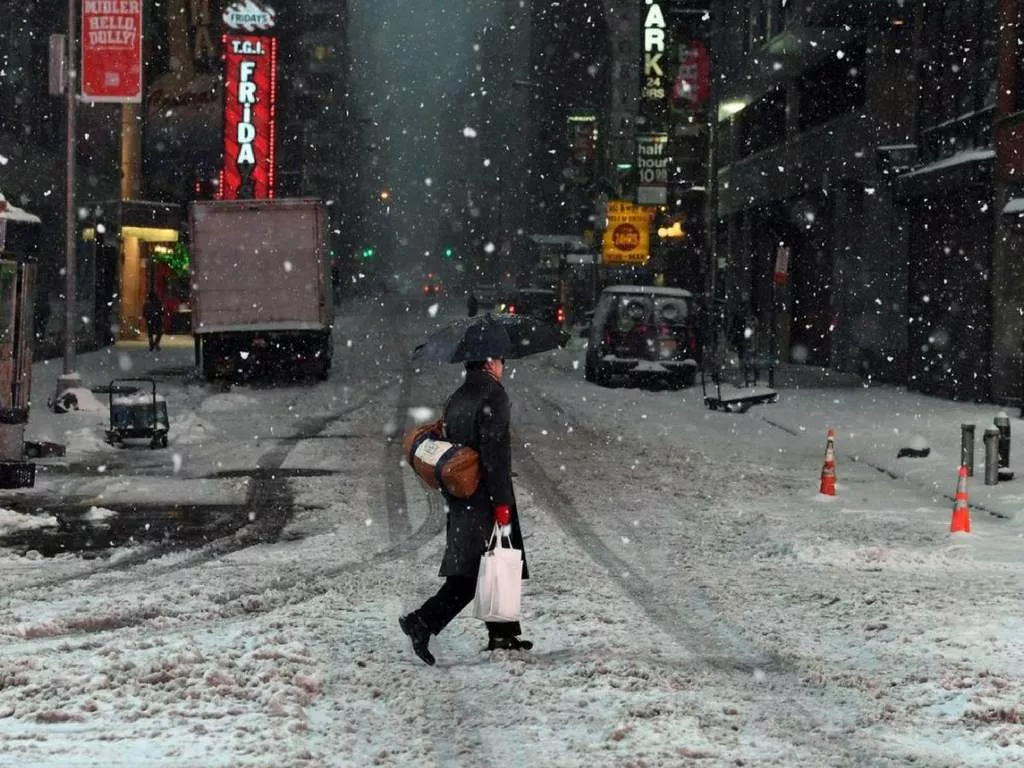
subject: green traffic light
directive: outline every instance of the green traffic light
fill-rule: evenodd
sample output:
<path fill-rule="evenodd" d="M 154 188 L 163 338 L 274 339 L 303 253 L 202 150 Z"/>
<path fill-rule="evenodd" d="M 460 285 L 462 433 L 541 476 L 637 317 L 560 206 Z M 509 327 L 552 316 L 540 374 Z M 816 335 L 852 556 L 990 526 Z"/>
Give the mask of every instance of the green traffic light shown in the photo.
<path fill-rule="evenodd" d="M 446 247 L 444 250 L 444 257 L 447 258 L 452 258 L 454 251 L 452 247 Z"/>

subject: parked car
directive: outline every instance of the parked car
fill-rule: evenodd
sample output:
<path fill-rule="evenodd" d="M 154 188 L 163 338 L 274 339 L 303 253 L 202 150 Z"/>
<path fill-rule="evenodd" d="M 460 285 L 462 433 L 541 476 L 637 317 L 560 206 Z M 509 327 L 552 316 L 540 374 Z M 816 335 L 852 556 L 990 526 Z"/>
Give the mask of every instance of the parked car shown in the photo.
<path fill-rule="evenodd" d="M 467 294 L 467 308 L 469 316 L 475 316 L 478 312 L 495 310 L 500 297 L 500 290 L 497 285 L 489 284 L 480 284 L 472 287 Z"/>
<path fill-rule="evenodd" d="M 605 288 L 600 295 L 589 332 L 585 364 L 585 380 L 606 386 L 617 376 L 642 383 L 664 382 L 675 388 L 693 385 L 699 366 L 700 347 L 697 305 L 693 294 L 683 289 L 642 285 L 618 285 Z"/>
<path fill-rule="evenodd" d="M 538 288 L 521 288 L 514 293 L 511 299 L 512 308 L 511 312 L 517 314 L 528 315 L 560 327 L 565 324 L 565 310 L 561 302 L 558 292 L 552 289 Z"/>

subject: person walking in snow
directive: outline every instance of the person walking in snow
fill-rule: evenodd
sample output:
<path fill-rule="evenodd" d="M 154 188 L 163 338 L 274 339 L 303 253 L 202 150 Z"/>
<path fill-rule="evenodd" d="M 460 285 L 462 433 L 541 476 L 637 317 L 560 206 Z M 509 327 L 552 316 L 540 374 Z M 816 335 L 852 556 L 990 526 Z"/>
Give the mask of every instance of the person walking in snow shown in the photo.
<path fill-rule="evenodd" d="M 163 305 L 155 291 L 150 291 L 143 307 L 143 314 L 147 329 L 149 345 L 149 351 L 159 351 L 160 347 L 160 342 L 163 331 Z"/>
<path fill-rule="evenodd" d="M 523 542 L 512 483 L 510 425 L 510 401 L 502 384 L 504 357 L 465 362 L 465 381 L 452 395 L 445 408 L 443 419 L 447 440 L 474 448 L 480 454 L 481 483 L 474 494 L 465 500 L 445 495 L 447 509 L 446 546 L 439 573 L 446 581 L 420 608 L 398 619 L 401 629 L 410 638 L 415 654 L 430 666 L 436 662 L 428 647 L 430 636 L 438 634 L 474 599 L 478 569 L 495 524 L 502 528 L 502 534 L 510 537 L 512 547 L 523 550 Z M 520 622 L 487 622 L 489 640 L 486 650 L 530 650 L 532 642 L 521 639 Z M 522 578 L 529 578 L 524 551 Z"/>

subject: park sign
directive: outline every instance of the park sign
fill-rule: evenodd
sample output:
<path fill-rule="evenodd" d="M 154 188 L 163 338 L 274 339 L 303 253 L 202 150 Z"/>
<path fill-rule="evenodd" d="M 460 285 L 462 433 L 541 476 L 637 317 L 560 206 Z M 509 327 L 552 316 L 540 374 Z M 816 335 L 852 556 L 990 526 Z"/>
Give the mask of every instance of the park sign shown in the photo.
<path fill-rule="evenodd" d="M 669 178 L 669 171 L 672 160 L 669 151 L 669 138 L 667 133 L 636 134 L 637 155 L 636 159 L 637 177 L 637 185 L 636 198 L 638 203 L 646 205 L 663 205 L 667 203 L 667 194 Z"/>
<path fill-rule="evenodd" d="M 82 99 L 89 102 L 136 103 L 142 101 L 142 0 L 83 0 L 81 17 Z"/>
<path fill-rule="evenodd" d="M 645 266 L 650 259 L 650 229 L 651 213 L 649 209 L 625 200 L 610 200 L 608 204 L 607 223 L 602 242 L 602 260 L 605 265 L 623 266 Z"/>

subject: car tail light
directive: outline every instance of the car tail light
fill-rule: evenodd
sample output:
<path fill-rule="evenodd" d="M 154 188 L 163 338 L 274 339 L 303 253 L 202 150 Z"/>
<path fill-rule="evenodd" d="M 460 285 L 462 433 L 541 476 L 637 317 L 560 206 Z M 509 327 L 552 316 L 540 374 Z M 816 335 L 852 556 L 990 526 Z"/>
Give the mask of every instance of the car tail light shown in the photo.
<path fill-rule="evenodd" d="M 564 324 L 565 320 L 565 313 L 563 307 L 558 307 L 556 314 L 556 323 L 560 325 Z"/>
<path fill-rule="evenodd" d="M 430 291 L 430 286 L 428 285 L 423 286 L 423 291 L 425 295 L 429 295 Z"/>
<path fill-rule="evenodd" d="M 516 314 L 516 309 L 515 305 L 511 304 L 509 304 L 507 310 L 508 314 Z"/>

